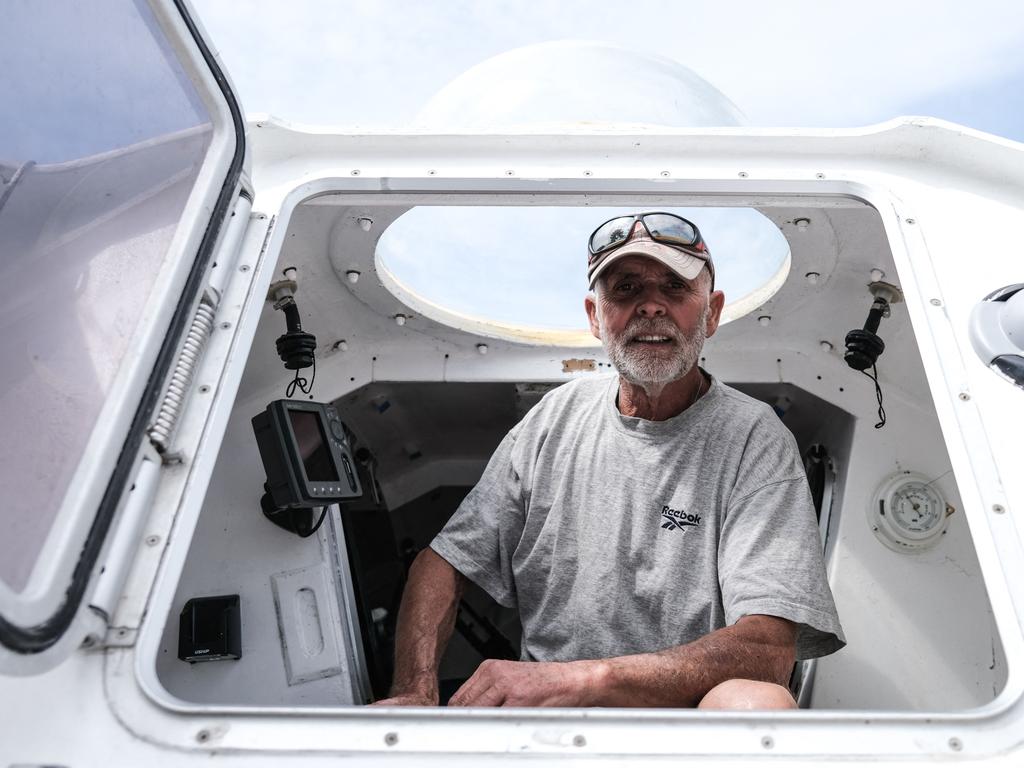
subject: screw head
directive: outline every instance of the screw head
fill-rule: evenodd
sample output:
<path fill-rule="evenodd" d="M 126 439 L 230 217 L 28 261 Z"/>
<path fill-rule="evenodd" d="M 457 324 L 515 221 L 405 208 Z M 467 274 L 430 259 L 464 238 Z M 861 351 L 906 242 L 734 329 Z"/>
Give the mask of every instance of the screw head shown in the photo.
<path fill-rule="evenodd" d="M 825 174 L 821 172 L 819 172 L 815 174 L 816 179 L 825 179 Z"/>
<path fill-rule="evenodd" d="M 914 225 L 917 221 L 913 218 L 908 218 L 904 220 L 906 221 L 906 223 L 910 225 Z"/>
<path fill-rule="evenodd" d="M 221 323 L 221 329 L 226 330 L 230 329 L 232 326 L 231 322 L 227 321 L 225 321 Z"/>
<path fill-rule="evenodd" d="M 937 307 L 942 305 L 942 301 L 940 299 L 936 298 L 932 298 L 931 300 L 930 298 L 930 304 Z"/>
<path fill-rule="evenodd" d="M 353 169 L 350 171 L 350 175 L 355 176 L 359 176 L 361 172 L 359 169 Z"/>
<path fill-rule="evenodd" d="M 244 273 L 249 271 L 251 267 L 246 264 L 244 264 L 239 267 L 240 271 Z"/>
<path fill-rule="evenodd" d="M 949 739 L 948 743 L 951 750 L 956 751 L 961 751 L 963 746 L 961 740 L 958 738 L 954 737 Z"/>
<path fill-rule="evenodd" d="M 737 175 L 741 178 L 747 178 L 749 174 L 745 171 L 740 171 Z"/>
<path fill-rule="evenodd" d="M 992 507 L 992 511 L 997 514 L 1002 514 L 1006 511 L 1004 506 L 1000 504 L 994 504 Z"/>
<path fill-rule="evenodd" d="M 387 746 L 395 746 L 398 742 L 398 734 L 395 732 L 389 732 L 385 734 L 384 741 Z"/>
<path fill-rule="evenodd" d="M 961 401 L 966 401 L 970 400 L 970 396 L 969 394 L 965 392 L 961 392 L 958 396 Z"/>
<path fill-rule="evenodd" d="M 160 541 L 160 537 L 156 535 L 150 535 L 145 538 L 146 545 L 151 547 L 157 545 Z"/>
<path fill-rule="evenodd" d="M 770 736 L 764 736 L 761 740 L 761 744 L 763 748 L 768 749 L 772 749 L 774 745 L 774 739 Z"/>
<path fill-rule="evenodd" d="M 211 733 L 206 729 L 202 729 L 197 732 L 195 737 L 197 742 L 202 743 L 206 743 L 211 737 Z"/>
<path fill-rule="evenodd" d="M 210 386 L 205 384 L 200 386 L 199 385 L 198 391 L 199 393 L 204 394 L 209 392 L 210 390 Z"/>
<path fill-rule="evenodd" d="M 582 747 L 586 745 L 586 738 L 582 735 L 576 735 L 573 739 L 573 745 L 577 747 Z"/>

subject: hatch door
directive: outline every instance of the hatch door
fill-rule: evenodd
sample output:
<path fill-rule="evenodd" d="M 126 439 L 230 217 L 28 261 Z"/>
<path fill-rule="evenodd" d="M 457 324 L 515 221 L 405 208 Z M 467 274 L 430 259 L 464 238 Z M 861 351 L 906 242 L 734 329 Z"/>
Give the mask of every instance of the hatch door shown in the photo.
<path fill-rule="evenodd" d="M 0 673 L 28 673 L 52 667 L 82 643 L 90 593 L 102 567 L 103 550 L 120 523 L 128 494 L 144 471 L 145 433 L 201 286 L 224 218 L 238 196 L 245 152 L 243 120 L 228 84 L 182 1 L 109 0 L 100 4 L 55 0 L 42 9 L 35 3 L 16 3 L 4 8 L 4 42 L 0 50 L 0 101 L 8 118 L 0 122 L 0 273 L 5 294 L 0 306 L 0 474 L 3 499 L 0 539 Z"/>

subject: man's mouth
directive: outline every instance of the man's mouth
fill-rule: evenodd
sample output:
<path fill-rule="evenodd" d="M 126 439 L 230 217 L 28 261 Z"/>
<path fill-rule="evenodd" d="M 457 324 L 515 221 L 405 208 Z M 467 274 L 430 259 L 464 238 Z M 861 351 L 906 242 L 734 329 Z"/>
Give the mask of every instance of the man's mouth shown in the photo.
<path fill-rule="evenodd" d="M 630 343 L 657 344 L 668 344 L 674 342 L 670 336 L 647 334 L 649 335 L 639 335 L 632 338 Z"/>

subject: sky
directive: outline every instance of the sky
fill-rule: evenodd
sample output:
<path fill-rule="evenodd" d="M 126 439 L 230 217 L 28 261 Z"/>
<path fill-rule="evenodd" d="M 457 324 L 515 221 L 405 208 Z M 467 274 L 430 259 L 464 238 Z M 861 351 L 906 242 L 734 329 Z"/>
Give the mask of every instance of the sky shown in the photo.
<path fill-rule="evenodd" d="M 714 3 L 689 0 L 561 0 L 555 3 L 532 0 L 314 0 L 193 0 L 194 7 L 224 62 L 247 113 L 268 113 L 297 124 L 338 126 L 340 130 L 412 127 L 424 113 L 438 114 L 436 94 L 469 69 L 508 51 L 551 41 L 586 41 L 616 46 L 636 57 L 653 57 L 687 77 L 684 67 L 722 94 L 723 115 L 738 108 L 744 125 L 771 127 L 861 127 L 906 115 L 928 115 L 1024 142 L 1024 15 L 1018 0 L 862 0 L 857 4 L 822 0 L 720 0 Z M 458 311 L 515 323 L 544 312 L 562 294 L 573 315 L 549 311 L 541 326 L 580 327 L 576 319 L 582 269 L 580 252 L 557 254 L 561 266 L 550 277 L 556 290 L 536 293 L 536 307 L 508 287 L 516 276 L 495 273 L 507 259 L 496 258 L 482 271 L 463 256 L 425 271 L 422 256 L 410 245 L 422 239 L 410 230 L 406 244 L 391 236 L 389 265 L 403 283 Z M 580 109 L 580 120 L 639 109 L 639 119 L 657 112 L 658 100 L 692 115 L 655 66 L 607 78 L 608 85 L 593 96 L 607 111 L 589 116 L 586 93 L 568 109 Z M 710 244 L 717 265 L 722 258 L 726 296 L 742 295 L 750 286 L 733 283 L 728 275 L 772 274 L 780 259 L 776 242 L 769 253 L 758 252 L 740 237 L 750 232 L 750 215 L 742 214 L 742 226 L 722 227 L 719 214 L 711 215 L 715 228 L 726 233 Z M 531 77 L 572 80 L 562 62 L 539 64 Z M 475 96 L 471 88 L 461 103 L 448 98 L 446 114 L 456 122 Z M 574 222 L 570 240 L 582 244 L 595 222 Z M 525 55 L 510 74 L 527 71 L 531 56 Z M 537 211 L 537 228 L 552 217 Z M 573 93 L 572 82 L 559 84 L 563 94 Z M 494 82 L 496 91 L 513 84 Z"/>

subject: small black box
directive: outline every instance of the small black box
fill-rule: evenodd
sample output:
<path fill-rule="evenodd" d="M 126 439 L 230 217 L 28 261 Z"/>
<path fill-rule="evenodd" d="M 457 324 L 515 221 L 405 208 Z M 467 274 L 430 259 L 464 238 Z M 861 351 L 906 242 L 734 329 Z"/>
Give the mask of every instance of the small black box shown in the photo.
<path fill-rule="evenodd" d="M 230 595 L 193 598 L 187 601 L 180 615 L 178 658 L 191 663 L 207 661 L 241 658 L 240 600 L 238 594 Z"/>

